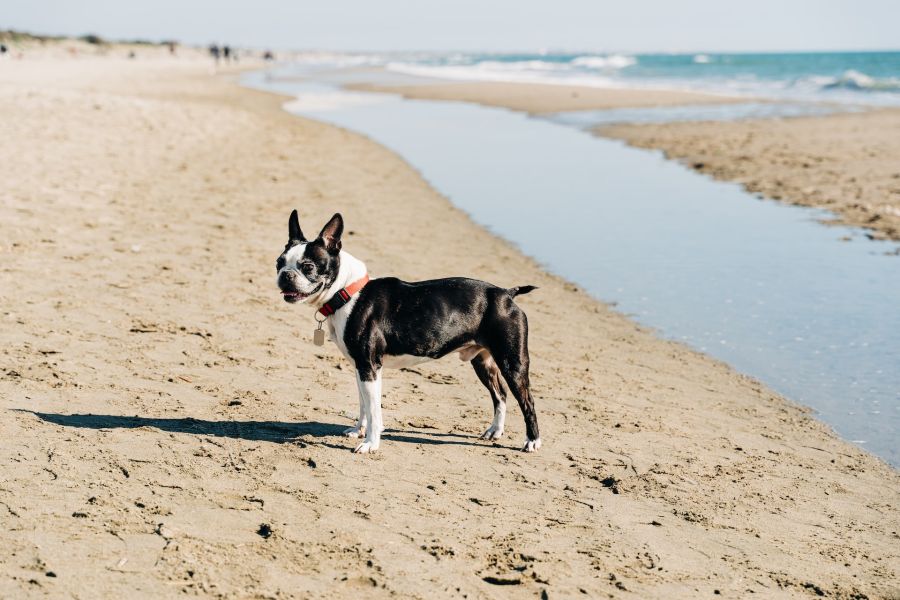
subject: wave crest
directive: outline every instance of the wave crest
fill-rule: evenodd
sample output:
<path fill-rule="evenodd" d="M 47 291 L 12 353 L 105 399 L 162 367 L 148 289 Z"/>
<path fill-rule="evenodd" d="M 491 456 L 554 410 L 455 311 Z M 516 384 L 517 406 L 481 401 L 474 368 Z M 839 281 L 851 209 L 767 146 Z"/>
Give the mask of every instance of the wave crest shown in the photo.
<path fill-rule="evenodd" d="M 900 79 L 896 78 L 891 78 L 877 79 L 860 72 L 853 70 L 847 70 L 840 77 L 834 78 L 829 78 L 821 83 L 821 89 L 833 89 L 863 91 L 900 91 Z"/>
<path fill-rule="evenodd" d="M 572 61 L 572 64 L 576 66 L 604 70 L 612 70 L 625 68 L 637 64 L 637 59 L 631 56 L 616 54 L 605 56 L 579 56 Z"/>

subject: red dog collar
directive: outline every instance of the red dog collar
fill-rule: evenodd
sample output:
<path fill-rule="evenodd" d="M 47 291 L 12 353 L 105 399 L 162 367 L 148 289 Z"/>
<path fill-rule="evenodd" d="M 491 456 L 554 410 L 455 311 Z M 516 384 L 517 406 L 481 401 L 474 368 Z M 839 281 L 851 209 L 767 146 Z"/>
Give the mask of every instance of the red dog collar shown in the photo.
<path fill-rule="evenodd" d="M 346 287 L 340 290 L 317 311 L 326 317 L 333 314 L 339 309 L 349 302 L 353 295 L 359 292 L 369 282 L 369 277 L 367 273 L 365 276 Z"/>

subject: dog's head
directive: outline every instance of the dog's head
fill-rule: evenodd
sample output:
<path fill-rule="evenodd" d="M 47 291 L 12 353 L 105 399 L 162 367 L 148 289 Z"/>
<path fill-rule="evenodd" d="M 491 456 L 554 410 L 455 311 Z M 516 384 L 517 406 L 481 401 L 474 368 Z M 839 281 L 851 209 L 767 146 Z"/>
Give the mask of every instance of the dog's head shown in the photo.
<path fill-rule="evenodd" d="M 276 262 L 277 282 L 285 301 L 292 303 L 303 302 L 329 288 L 337 278 L 340 266 L 341 235 L 343 231 L 343 221 L 340 214 L 335 214 L 323 228 L 318 237 L 309 242 L 304 236 L 299 225 L 298 214 L 295 209 L 289 217 L 289 239 L 284 250 Z"/>

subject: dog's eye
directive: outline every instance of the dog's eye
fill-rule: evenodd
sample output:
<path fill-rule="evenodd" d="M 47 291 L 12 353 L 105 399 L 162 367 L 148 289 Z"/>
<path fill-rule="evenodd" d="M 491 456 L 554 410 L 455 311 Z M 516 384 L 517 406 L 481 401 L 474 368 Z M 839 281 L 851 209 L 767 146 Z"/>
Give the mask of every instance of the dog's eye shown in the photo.
<path fill-rule="evenodd" d="M 309 276 L 314 272 L 315 268 L 313 264 L 309 262 L 304 262 L 299 265 L 299 269 L 305 276 Z"/>
<path fill-rule="evenodd" d="M 279 271 L 283 268 L 285 264 L 285 260 L 283 257 L 279 257 L 276 261 L 276 270 Z"/>

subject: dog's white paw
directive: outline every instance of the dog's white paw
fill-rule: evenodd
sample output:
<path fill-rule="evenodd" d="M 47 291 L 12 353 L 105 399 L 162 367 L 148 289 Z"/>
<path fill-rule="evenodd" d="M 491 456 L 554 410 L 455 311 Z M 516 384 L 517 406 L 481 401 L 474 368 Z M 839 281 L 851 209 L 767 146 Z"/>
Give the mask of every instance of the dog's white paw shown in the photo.
<path fill-rule="evenodd" d="M 541 448 L 541 440 L 542 439 L 538 438 L 534 440 L 526 440 L 526 441 L 522 450 L 524 452 L 534 452 Z"/>
<path fill-rule="evenodd" d="M 480 439 L 487 440 L 496 440 L 501 438 L 503 434 L 503 428 L 497 427 L 492 424 L 480 437 Z"/>
<path fill-rule="evenodd" d="M 379 447 L 379 443 L 366 441 L 357 446 L 354 451 L 354 453 L 363 454 L 369 453 L 373 453 L 377 451 Z"/>
<path fill-rule="evenodd" d="M 342 435 L 346 437 L 352 438 L 356 438 L 361 437 L 365 435 L 365 427 L 354 426 L 346 429 L 343 431 Z"/>

